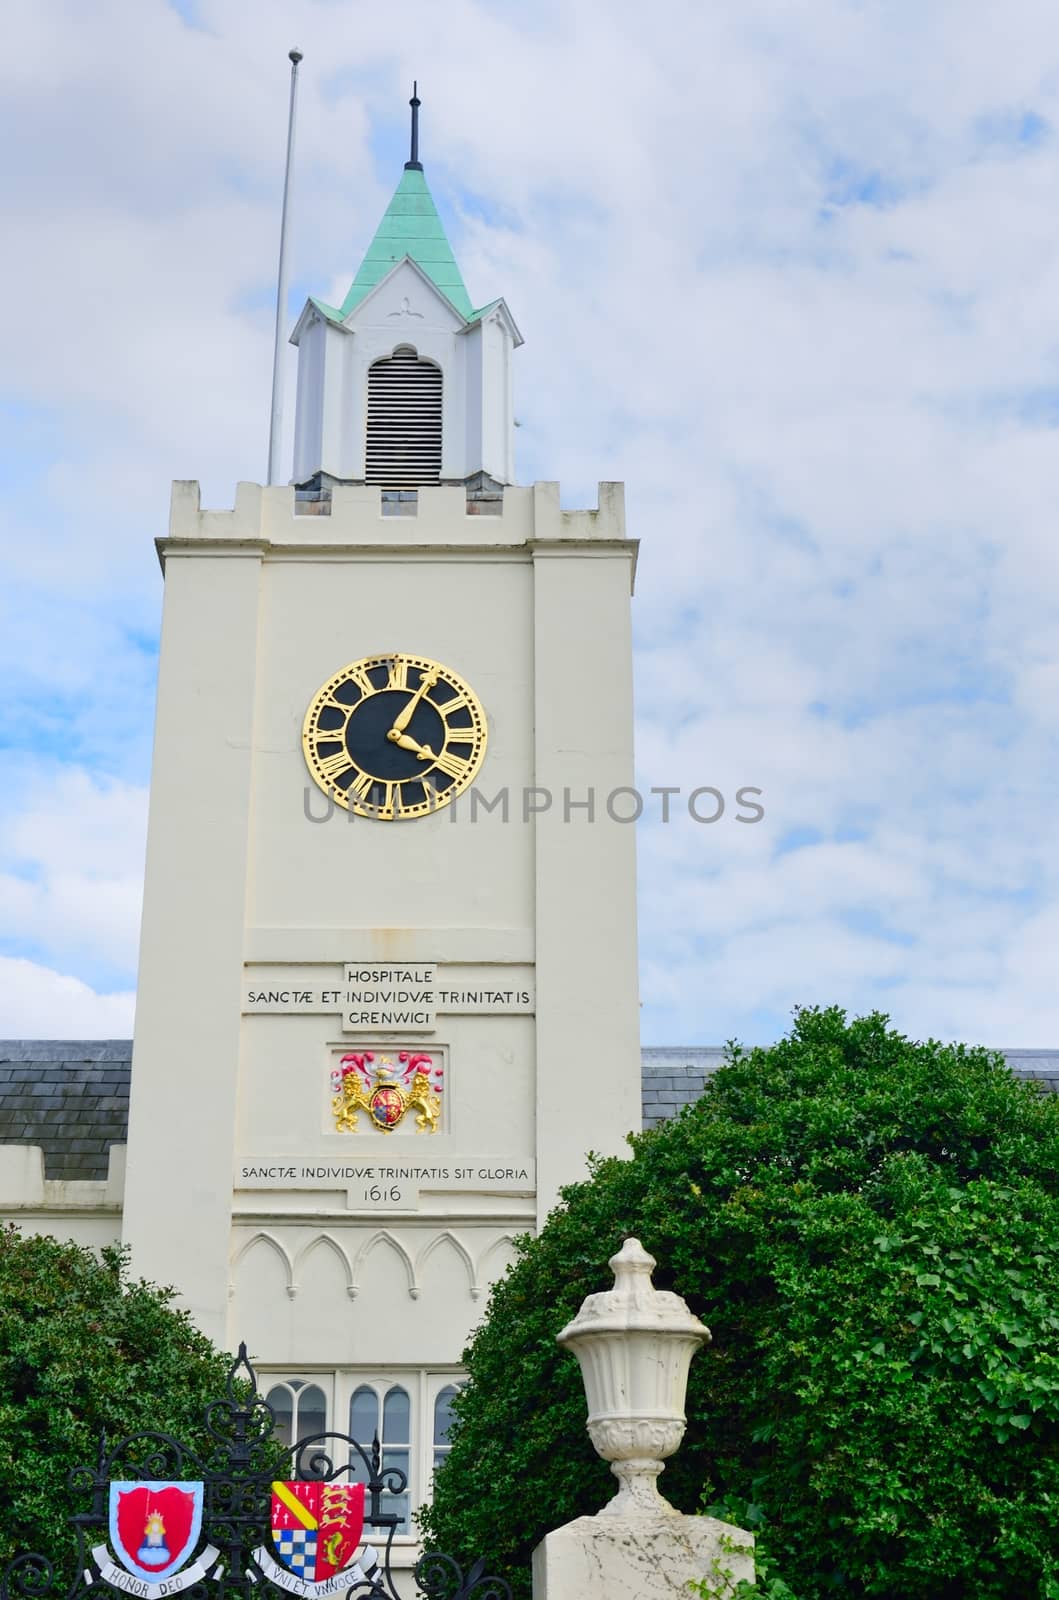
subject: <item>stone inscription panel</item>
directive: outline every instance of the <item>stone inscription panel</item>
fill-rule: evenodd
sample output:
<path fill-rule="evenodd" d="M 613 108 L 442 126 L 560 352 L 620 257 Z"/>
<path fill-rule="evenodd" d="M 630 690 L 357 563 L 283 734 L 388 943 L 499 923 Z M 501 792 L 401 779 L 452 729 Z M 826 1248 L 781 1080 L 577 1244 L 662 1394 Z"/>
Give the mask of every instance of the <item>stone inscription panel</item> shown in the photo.
<path fill-rule="evenodd" d="M 376 1160 L 282 1155 L 240 1158 L 235 1167 L 234 1185 L 237 1190 L 301 1191 L 346 1190 L 349 1210 L 418 1210 L 420 1190 L 460 1193 L 534 1194 L 536 1183 L 536 1163 L 508 1157 L 474 1157 L 456 1156 L 417 1161 L 393 1157 Z"/>
<path fill-rule="evenodd" d="M 353 962 L 331 969 L 275 965 L 248 968 L 244 980 L 242 1011 L 246 1015 L 338 1014 L 343 1032 L 358 1033 L 378 1031 L 435 1032 L 438 1014 L 501 1015 L 531 1014 L 536 1004 L 531 966 L 486 966 Z"/>

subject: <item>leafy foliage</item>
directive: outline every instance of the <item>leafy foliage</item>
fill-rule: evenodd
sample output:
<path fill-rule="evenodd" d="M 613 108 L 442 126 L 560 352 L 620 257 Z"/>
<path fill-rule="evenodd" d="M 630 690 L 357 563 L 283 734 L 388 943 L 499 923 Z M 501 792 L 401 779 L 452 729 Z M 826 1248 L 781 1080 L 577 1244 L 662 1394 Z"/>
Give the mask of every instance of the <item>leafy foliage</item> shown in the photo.
<path fill-rule="evenodd" d="M 719 1553 L 712 1559 L 709 1571 L 705 1577 L 688 1585 L 692 1593 L 700 1600 L 797 1600 L 797 1596 L 781 1578 L 771 1572 L 772 1563 L 765 1554 L 759 1538 L 755 1551 L 755 1578 L 753 1582 L 735 1576 L 735 1570 L 730 1563 L 737 1546 L 731 1536 L 722 1533 L 719 1540 Z"/>
<path fill-rule="evenodd" d="M 704 1507 L 746 1528 L 762 1522 L 772 1568 L 802 1600 L 839 1594 L 923 1600 L 1059 1597 L 1059 1102 L 1012 1078 L 1001 1058 L 979 1049 L 907 1041 L 878 1014 L 852 1021 L 832 1009 L 799 1011 L 789 1037 L 769 1049 L 731 1051 L 701 1100 L 663 1128 L 632 1138 L 632 1160 L 596 1160 L 590 1180 L 571 1187 L 537 1239 L 525 1239 L 465 1357 L 471 1380 L 460 1396 L 454 1446 L 425 1519 L 428 1536 L 455 1552 L 489 1551 L 525 1597 L 530 1550 L 543 1534 L 577 1515 L 597 1512 L 615 1487 L 584 1434 L 584 1398 L 576 1363 L 554 1341 L 585 1295 L 610 1284 L 606 1261 L 627 1234 L 636 1234 L 660 1262 L 656 1285 L 676 1288 L 712 1329 L 713 1341 L 691 1364 L 686 1441 L 665 1472 L 661 1490 L 684 1512 Z"/>
<path fill-rule="evenodd" d="M 185 1313 L 171 1308 L 172 1291 L 127 1279 L 123 1252 L 105 1248 L 101 1259 L 85 1248 L 44 1237 L 22 1237 L 12 1228 L 0 1229 L 0 1457 L 5 1475 L 0 1500 L 0 1565 L 25 1548 L 44 1550 L 63 1568 L 64 1551 L 72 1559 L 73 1542 L 65 1527 L 68 1514 L 88 1508 L 71 1503 L 66 1481 L 71 1466 L 95 1463 L 103 1431 L 113 1445 L 123 1437 L 151 1429 L 172 1432 L 193 1446 L 202 1434 L 202 1412 L 209 1402 L 223 1397 L 230 1360 L 196 1330 Z"/>

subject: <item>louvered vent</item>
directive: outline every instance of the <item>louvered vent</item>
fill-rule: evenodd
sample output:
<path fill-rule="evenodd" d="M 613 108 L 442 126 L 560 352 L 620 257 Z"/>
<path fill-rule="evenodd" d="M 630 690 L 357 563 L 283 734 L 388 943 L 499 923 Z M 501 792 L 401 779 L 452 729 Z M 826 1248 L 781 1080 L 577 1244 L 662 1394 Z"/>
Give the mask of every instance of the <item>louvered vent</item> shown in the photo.
<path fill-rule="evenodd" d="M 377 361 L 369 368 L 366 467 L 366 482 L 392 489 L 409 489 L 439 482 L 442 453 L 442 374 L 440 368 L 418 357 L 412 348 L 398 348 L 391 357 Z"/>

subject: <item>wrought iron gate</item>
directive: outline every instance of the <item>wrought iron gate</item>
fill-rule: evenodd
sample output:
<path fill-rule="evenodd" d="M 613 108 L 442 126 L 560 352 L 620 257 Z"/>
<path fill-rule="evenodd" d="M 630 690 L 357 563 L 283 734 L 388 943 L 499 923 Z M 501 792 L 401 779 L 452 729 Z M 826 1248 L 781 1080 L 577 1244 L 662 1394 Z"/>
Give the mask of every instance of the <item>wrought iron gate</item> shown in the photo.
<path fill-rule="evenodd" d="M 414 1600 L 512 1600 L 509 1584 L 486 1573 L 484 1559 L 464 1571 L 455 1559 L 438 1551 L 426 1551 L 410 1575 L 414 1586 L 396 1581 L 390 1565 L 399 1516 L 383 1509 L 383 1494 L 400 1494 L 406 1487 L 405 1472 L 384 1465 L 378 1437 L 367 1447 L 348 1435 L 331 1431 L 302 1438 L 289 1447 L 288 1481 L 294 1484 L 364 1482 L 363 1527 L 355 1558 L 324 1583 L 308 1580 L 275 1560 L 271 1550 L 273 1486 L 284 1447 L 273 1438 L 274 1416 L 259 1390 L 244 1344 L 228 1374 L 225 1396 L 207 1406 L 203 1418 L 206 1447 L 198 1451 L 165 1432 L 145 1431 L 110 1445 L 104 1436 L 95 1465 L 76 1465 L 67 1476 L 71 1502 L 85 1509 L 72 1511 L 67 1521 L 74 1537 L 77 1574 L 71 1583 L 48 1555 L 36 1552 L 19 1553 L 0 1573 L 0 1600 L 93 1600 L 102 1593 L 130 1595 L 136 1600 L 161 1600 L 178 1593 L 192 1600 L 278 1600 L 282 1592 L 304 1600 Z M 116 1484 L 126 1489 L 151 1483 L 195 1490 L 200 1513 L 179 1564 L 166 1569 L 172 1575 L 155 1581 L 136 1574 L 118 1551 L 120 1566 L 106 1541 L 111 1529 L 110 1505 Z"/>

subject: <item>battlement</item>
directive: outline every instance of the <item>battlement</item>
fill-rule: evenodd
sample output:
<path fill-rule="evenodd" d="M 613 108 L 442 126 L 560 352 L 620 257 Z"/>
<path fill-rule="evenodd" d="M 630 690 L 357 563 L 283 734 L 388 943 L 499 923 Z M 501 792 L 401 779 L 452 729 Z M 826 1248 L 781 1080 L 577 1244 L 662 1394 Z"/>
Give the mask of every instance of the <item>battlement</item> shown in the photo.
<path fill-rule="evenodd" d="M 173 483 L 168 537 L 156 541 L 163 566 L 168 555 L 207 546 L 257 546 L 265 552 L 334 551 L 340 548 L 409 551 L 424 548 L 466 549 L 535 547 L 543 543 L 585 546 L 624 546 L 635 559 L 636 543 L 626 539 L 623 483 L 600 482 L 596 509 L 561 510 L 558 482 L 542 481 L 530 486 L 508 486 L 488 514 L 468 499 L 463 485 L 420 487 L 416 500 L 396 517 L 386 508 L 378 486 L 338 484 L 333 488 L 329 515 L 321 515 L 319 503 L 299 501 L 293 486 L 266 487 L 250 482 L 238 483 L 233 510 L 202 510 L 199 482 L 179 479 Z"/>

